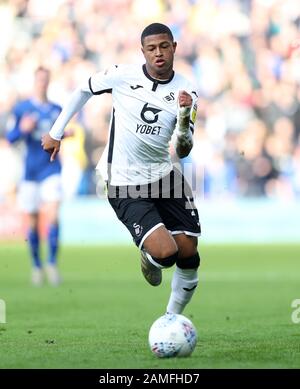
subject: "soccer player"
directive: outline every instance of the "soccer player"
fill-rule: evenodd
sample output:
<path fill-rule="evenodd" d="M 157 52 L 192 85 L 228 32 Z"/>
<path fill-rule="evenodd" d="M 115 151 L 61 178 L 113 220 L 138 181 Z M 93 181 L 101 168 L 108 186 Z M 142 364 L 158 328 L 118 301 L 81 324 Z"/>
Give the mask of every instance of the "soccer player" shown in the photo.
<path fill-rule="evenodd" d="M 13 123 L 7 134 L 7 138 L 11 144 L 22 139 L 26 145 L 26 154 L 24 168 L 24 177 L 20 185 L 19 192 L 19 200 L 21 208 L 27 216 L 28 222 L 27 238 L 30 249 L 32 261 L 32 283 L 37 286 L 41 285 L 44 279 L 44 275 L 40 253 L 40 249 L 39 218 L 41 214 L 41 207 L 44 206 L 48 221 L 48 259 L 45 268 L 46 275 L 50 284 L 57 285 L 61 282 L 57 267 L 57 259 L 59 232 L 58 217 L 59 204 L 61 199 L 61 185 L 60 181 L 61 165 L 59 159 L 51 163 L 48 157 L 40 146 L 40 139 L 43 134 L 48 133 L 61 111 L 61 107 L 48 100 L 47 95 L 47 91 L 50 78 L 50 74 L 49 70 L 43 67 L 38 67 L 35 72 L 34 77 L 34 85 L 32 97 L 17 103 L 13 110 Z"/>
<path fill-rule="evenodd" d="M 108 199 L 118 217 L 129 230 L 136 244 L 141 249 L 141 268 L 144 276 L 151 285 L 156 286 L 160 284 L 162 279 L 162 269 L 175 265 L 171 288 L 171 295 L 165 311 L 172 313 L 181 313 L 192 297 L 198 282 L 197 270 L 201 261 L 197 249 L 197 238 L 200 234 L 200 224 L 190 188 L 179 171 L 173 168 L 170 156 L 169 145 L 174 132 L 176 152 L 180 158 L 187 156 L 193 145 L 192 135 L 196 113 L 197 94 L 194 87 L 182 76 L 174 72 L 173 63 L 176 47 L 171 30 L 165 24 L 153 23 L 145 28 L 141 36 L 142 51 L 145 58 L 145 65 L 117 65 L 91 76 L 83 85 L 76 89 L 49 133 L 42 138 L 43 148 L 52 154 L 50 158 L 53 162 L 59 150 L 65 126 L 74 114 L 94 95 L 111 92 L 113 104 L 108 145 L 100 160 L 100 168 L 106 175 L 108 190 Z"/>

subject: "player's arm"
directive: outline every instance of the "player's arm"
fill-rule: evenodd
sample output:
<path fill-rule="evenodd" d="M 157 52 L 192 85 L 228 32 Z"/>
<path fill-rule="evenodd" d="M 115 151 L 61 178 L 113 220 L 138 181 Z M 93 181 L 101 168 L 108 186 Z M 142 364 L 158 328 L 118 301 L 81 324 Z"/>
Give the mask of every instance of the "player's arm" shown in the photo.
<path fill-rule="evenodd" d="M 13 111 L 12 116 L 10 122 L 8 131 L 6 135 L 7 140 L 11 143 L 13 143 L 21 139 L 27 138 L 25 137 L 32 132 L 36 125 L 36 121 L 32 115 L 22 112 L 18 104 Z"/>
<path fill-rule="evenodd" d="M 20 127 L 16 124 L 11 128 L 9 128 L 6 134 L 6 139 L 11 143 L 13 143 L 21 139 L 23 134 L 22 133 L 20 130 Z"/>
<path fill-rule="evenodd" d="M 50 131 L 49 134 L 45 134 L 42 138 L 42 143 L 43 149 L 51 154 L 50 160 L 53 162 L 60 149 L 61 138 L 63 137 L 65 128 L 73 116 L 75 114 L 80 110 L 93 95 L 98 95 L 112 90 L 116 77 L 116 71 L 117 67 L 116 66 L 104 72 L 100 72 L 91 77 L 80 87 L 73 92 L 69 100 L 58 117 Z"/>
<path fill-rule="evenodd" d="M 183 158 L 187 156 L 190 152 L 193 146 L 193 142 L 191 126 L 191 112 L 193 104 L 192 96 L 185 91 L 179 91 L 178 100 L 178 105 L 177 120 L 175 132 L 176 136 L 176 141 L 175 146 L 176 152 L 179 158 Z"/>
<path fill-rule="evenodd" d="M 54 161 L 60 149 L 61 140 L 63 137 L 65 128 L 73 116 L 75 114 L 82 108 L 92 95 L 92 93 L 86 89 L 84 85 L 75 90 L 72 94 L 69 100 L 65 105 L 62 110 L 60 114 L 52 127 L 49 133 L 42 136 L 42 142 L 41 142 L 43 149 L 51 154 L 50 161 Z"/>

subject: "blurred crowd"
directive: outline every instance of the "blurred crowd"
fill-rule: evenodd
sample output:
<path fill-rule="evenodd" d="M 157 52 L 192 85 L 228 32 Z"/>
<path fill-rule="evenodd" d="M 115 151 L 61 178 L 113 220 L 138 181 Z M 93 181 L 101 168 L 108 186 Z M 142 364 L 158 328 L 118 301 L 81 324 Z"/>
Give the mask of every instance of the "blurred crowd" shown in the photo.
<path fill-rule="evenodd" d="M 263 197 L 290 199 L 300 197 L 300 53 L 291 50 L 291 45 L 298 39 L 300 19 L 300 0 L 50 0 L 0 0 L 0 23 L 1 27 L 0 56 L 0 201 L 15 192 L 17 183 L 22 173 L 22 146 L 10 147 L 5 140 L 5 132 L 9 126 L 11 110 L 16 101 L 30 95 L 34 69 L 41 65 L 47 66 L 52 72 L 48 98 L 62 105 L 76 86 L 95 72 L 117 63 L 143 63 L 143 58 L 140 49 L 140 33 L 147 24 L 156 21 L 170 25 L 178 45 L 174 69 L 183 74 L 197 84 L 199 92 L 198 115 L 192 154 L 184 161 L 193 163 L 198 189 L 208 197 Z M 71 124 L 75 136 L 64 141 L 62 156 L 64 167 L 64 184 L 66 196 L 95 194 L 97 182 L 95 167 L 107 141 L 111 104 L 110 96 L 104 95 L 91 99 Z"/>

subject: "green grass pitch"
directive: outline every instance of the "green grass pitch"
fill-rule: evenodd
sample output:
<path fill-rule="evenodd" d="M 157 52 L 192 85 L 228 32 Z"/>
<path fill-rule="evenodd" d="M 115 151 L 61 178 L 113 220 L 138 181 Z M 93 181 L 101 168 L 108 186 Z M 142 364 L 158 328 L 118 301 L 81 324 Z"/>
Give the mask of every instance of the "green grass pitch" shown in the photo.
<path fill-rule="evenodd" d="M 300 368 L 300 324 L 294 324 L 291 319 L 293 309 L 290 305 L 294 299 L 300 298 L 300 245 L 211 245 L 200 247 L 202 260 L 199 286 L 192 301 L 184 312 L 196 325 L 199 337 L 197 346 L 191 357 L 184 358 L 158 359 L 150 352 L 147 341 L 148 331 L 153 321 L 164 312 L 169 295 L 172 270 L 164 271 L 162 285 L 157 288 L 150 287 L 144 280 L 140 272 L 138 250 L 133 246 L 109 247 L 63 246 L 60 255 L 64 283 L 56 288 L 46 285 L 40 288 L 33 288 L 28 281 L 30 268 L 25 245 L 10 245 L 2 243 L 0 247 L 0 298 L 6 302 L 7 324 L 0 324 L 0 368 L 188 368 Z"/>

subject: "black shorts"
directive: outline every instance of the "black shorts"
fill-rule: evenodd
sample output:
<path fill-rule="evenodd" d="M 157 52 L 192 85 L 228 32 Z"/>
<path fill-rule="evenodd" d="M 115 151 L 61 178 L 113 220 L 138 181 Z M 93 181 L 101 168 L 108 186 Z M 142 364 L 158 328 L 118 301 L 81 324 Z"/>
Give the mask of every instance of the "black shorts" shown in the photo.
<path fill-rule="evenodd" d="M 174 235 L 184 233 L 191 236 L 200 236 L 201 230 L 198 212 L 194 204 L 193 196 L 190 187 L 179 171 L 174 169 L 169 175 L 154 183 L 146 185 L 128 186 L 114 186 L 108 185 L 108 199 L 116 214 L 119 219 L 127 228 L 130 232 L 136 245 L 141 249 L 145 240 L 154 230 L 163 225 Z"/>

